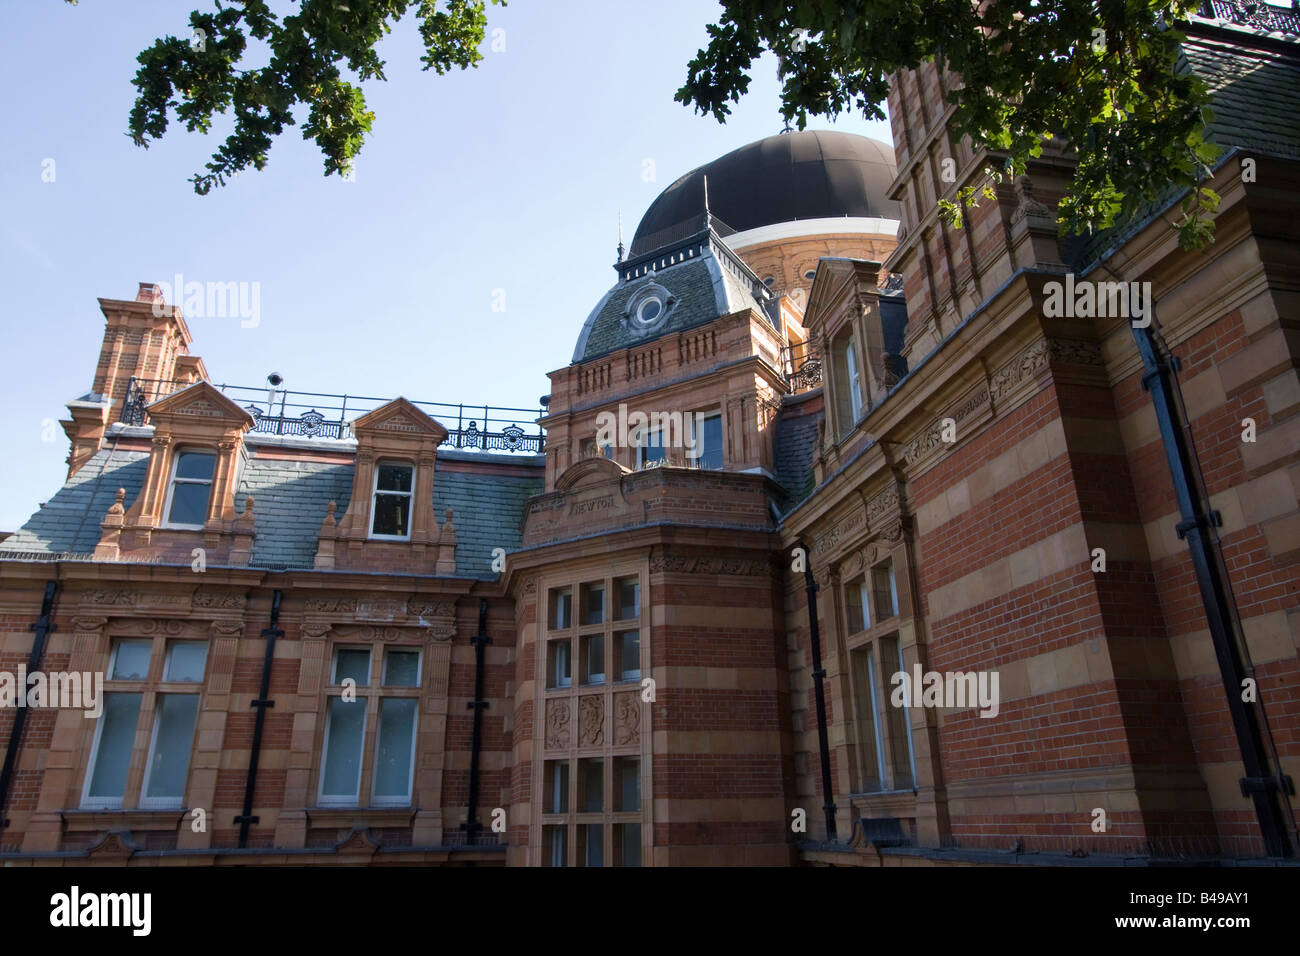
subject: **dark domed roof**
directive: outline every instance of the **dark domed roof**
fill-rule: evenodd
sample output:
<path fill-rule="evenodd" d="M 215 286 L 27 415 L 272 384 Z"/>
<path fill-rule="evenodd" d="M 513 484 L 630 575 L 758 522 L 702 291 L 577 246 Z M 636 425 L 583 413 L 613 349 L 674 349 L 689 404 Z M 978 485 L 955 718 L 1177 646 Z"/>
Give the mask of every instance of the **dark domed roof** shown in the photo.
<path fill-rule="evenodd" d="M 635 256 L 674 241 L 680 233 L 698 230 L 704 208 L 704 179 L 707 175 L 709 209 L 715 219 L 738 232 L 766 225 L 804 219 L 843 217 L 899 218 L 899 204 L 886 196 L 896 170 L 892 147 L 864 136 L 834 131 L 802 131 L 773 135 L 735 150 L 682 176 L 657 197 L 639 223 L 630 251 Z"/>

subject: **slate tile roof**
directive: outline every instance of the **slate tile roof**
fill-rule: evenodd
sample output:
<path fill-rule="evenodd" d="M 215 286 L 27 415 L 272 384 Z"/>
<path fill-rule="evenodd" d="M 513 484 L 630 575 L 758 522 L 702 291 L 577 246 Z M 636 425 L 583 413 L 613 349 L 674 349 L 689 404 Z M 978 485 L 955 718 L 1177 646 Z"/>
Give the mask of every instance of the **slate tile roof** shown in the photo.
<path fill-rule="evenodd" d="M 775 440 L 775 477 L 786 493 L 782 511 L 787 513 L 806 498 L 814 486 L 813 462 L 819 426 L 824 417 L 824 411 L 813 414 L 791 415 L 783 410 L 778 419 Z"/>
<path fill-rule="evenodd" d="M 580 363 L 625 348 L 634 347 L 672 333 L 703 325 L 719 317 L 749 308 L 767 316 L 767 308 L 750 292 L 745 283 L 714 255 L 706 243 L 702 252 L 696 256 L 628 281 L 620 280 L 597 305 L 585 323 L 573 360 Z M 647 334 L 639 335 L 623 326 L 624 312 L 632 296 L 652 281 L 676 297 L 677 301 L 664 323 Z"/>
<path fill-rule="evenodd" d="M 68 554 L 91 554 L 102 535 L 101 524 L 120 486 L 126 490 L 125 504 L 128 509 L 144 484 L 149 452 L 114 450 L 110 447 L 102 449 L 89 459 L 20 529 L 0 544 L 0 557 L 16 557 L 28 554 L 53 557 Z"/>
<path fill-rule="evenodd" d="M 312 568 L 319 530 L 331 499 L 337 503 L 336 516 L 342 517 L 349 503 L 354 470 L 351 464 L 253 456 L 246 462 L 235 495 L 236 510 L 242 512 L 247 495 L 253 495 L 256 527 L 250 566 L 268 568 Z M 90 555 L 101 536 L 101 523 L 120 486 L 126 489 L 125 505 L 128 509 L 140 492 L 147 469 L 149 452 L 100 450 L 18 531 L 0 544 L 0 558 L 54 558 L 66 554 Z M 540 466 L 536 478 L 436 470 L 434 484 L 434 508 L 440 525 L 448 508 L 453 509 L 457 533 L 456 574 L 494 580 L 490 557 L 493 548 L 517 549 L 521 540 L 520 523 L 526 499 L 543 491 L 544 483 Z"/>

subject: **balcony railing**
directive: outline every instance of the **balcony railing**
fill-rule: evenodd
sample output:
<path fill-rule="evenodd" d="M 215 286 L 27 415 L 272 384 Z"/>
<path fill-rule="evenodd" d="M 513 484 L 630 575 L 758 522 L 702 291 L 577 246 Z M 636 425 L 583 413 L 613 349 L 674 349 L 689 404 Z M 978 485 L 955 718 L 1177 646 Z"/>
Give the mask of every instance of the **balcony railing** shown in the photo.
<path fill-rule="evenodd" d="M 1300 33 L 1300 15 L 1293 6 L 1289 9 L 1256 0 L 1202 0 L 1198 13 L 1202 17 L 1222 20 L 1241 26 L 1295 35 Z"/>
<path fill-rule="evenodd" d="M 810 343 L 801 343 L 794 346 L 786 346 L 781 351 L 781 358 L 786 382 L 792 394 L 808 391 L 821 386 L 823 382 L 823 364 L 820 356 Z"/>
<path fill-rule="evenodd" d="M 387 403 L 392 399 L 343 394 L 320 393 L 212 384 L 253 417 L 252 433 L 302 438 L 343 439 L 354 438 L 350 422 Z M 544 434 L 536 421 L 546 413 L 541 407 L 535 409 L 413 401 L 412 403 L 448 428 L 449 434 L 442 447 L 493 452 L 540 454 L 544 448 Z M 187 386 L 184 382 L 131 378 L 120 419 L 126 425 L 148 425 L 148 405 Z"/>

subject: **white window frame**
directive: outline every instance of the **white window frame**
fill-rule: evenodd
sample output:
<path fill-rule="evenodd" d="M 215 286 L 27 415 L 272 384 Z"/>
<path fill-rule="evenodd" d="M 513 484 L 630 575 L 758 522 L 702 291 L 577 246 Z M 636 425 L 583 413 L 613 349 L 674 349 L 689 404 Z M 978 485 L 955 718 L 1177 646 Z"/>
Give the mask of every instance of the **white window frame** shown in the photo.
<path fill-rule="evenodd" d="M 153 640 L 146 638 L 114 638 L 112 642 L 109 665 L 104 678 L 111 681 L 138 682 L 147 681 L 149 672 L 152 664 Z M 116 662 L 120 648 L 124 643 L 133 643 L 146 644 L 150 645 L 149 664 L 144 677 L 138 678 L 116 678 L 112 676 L 115 670 Z"/>
<path fill-rule="evenodd" d="M 218 459 L 218 450 L 199 447 L 178 448 L 172 460 L 163 513 L 163 521 L 161 527 L 169 529 L 186 530 L 201 530 L 206 526 L 206 522 L 195 524 L 172 522 L 170 517 L 176 483 L 193 484 L 206 484 L 209 490 L 207 511 L 211 511 L 211 499 Z M 187 478 L 178 478 L 177 473 L 181 459 L 185 455 L 190 453 L 209 454 L 213 456 L 213 476 L 206 480 Z"/>
<path fill-rule="evenodd" d="M 156 693 L 154 699 L 154 713 L 151 730 L 150 742 L 147 751 L 144 774 L 141 785 L 139 805 L 141 809 L 180 809 L 184 806 L 185 792 L 179 797 L 147 797 L 153 766 L 153 761 L 163 709 L 161 705 L 162 698 L 169 696 L 189 696 L 200 697 L 199 693 L 189 694 Z M 191 769 L 195 738 L 202 701 L 196 711 L 190 739 L 190 752 L 187 761 L 185 791 L 188 791 L 188 780 Z"/>
<path fill-rule="evenodd" d="M 163 661 L 163 666 L 161 674 L 161 683 L 201 687 L 205 679 L 209 653 L 211 649 L 207 641 L 183 639 L 167 640 L 164 648 Z M 176 647 L 182 644 L 202 645 L 205 649 L 203 672 L 197 681 L 171 680 L 168 675 L 171 667 L 173 653 Z"/>
<path fill-rule="evenodd" d="M 372 780 L 370 800 L 370 807 L 404 807 L 411 806 L 413 799 L 413 785 L 414 769 L 418 755 L 419 697 L 399 696 L 382 697 L 378 700 L 377 725 L 376 734 L 371 755 L 371 774 Z M 385 700 L 410 700 L 414 702 L 414 717 L 411 730 L 411 757 L 409 765 L 405 795 L 380 797 L 376 795 L 378 780 L 376 766 L 380 744 L 379 740 L 383 724 L 383 706 Z M 365 769 L 365 731 L 363 722 L 362 745 L 362 773 Z"/>
<path fill-rule="evenodd" d="M 102 711 L 96 721 L 96 727 L 93 737 L 89 761 L 84 779 L 80 805 L 80 809 L 97 810 L 115 810 L 122 809 L 125 798 L 125 786 L 123 795 L 117 798 L 91 797 L 89 792 L 100 757 L 99 750 L 103 730 L 106 723 L 105 715 Z M 135 737 L 139 730 L 139 712 L 137 712 L 137 726 L 132 733 L 132 743 L 131 752 L 134 756 L 135 745 Z M 115 691 L 111 693 L 137 693 L 141 698 L 140 710 L 143 710 L 143 701 L 144 693 L 139 691 Z M 105 698 L 110 692 L 104 691 Z M 129 765 L 128 767 L 128 784 L 129 782 Z"/>
<path fill-rule="evenodd" d="M 874 643 L 867 645 L 867 658 L 866 677 L 871 710 L 876 752 L 877 776 L 881 792 L 885 792 L 887 775 L 892 787 L 892 769 L 886 762 L 881 719 L 882 710 L 877 704 L 878 687 L 876 657 L 876 648 Z"/>
<path fill-rule="evenodd" d="M 406 541 L 410 540 L 414 516 L 414 498 L 416 486 L 416 468 L 414 463 L 397 459 L 384 459 L 376 462 L 372 482 L 369 539 L 377 540 Z M 407 528 L 405 535 L 392 535 L 375 533 L 374 526 L 377 515 L 376 502 L 379 494 L 390 496 L 405 496 L 408 500 Z M 383 466 L 400 466 L 409 469 L 411 474 L 411 490 L 407 492 L 378 489 L 378 477 Z"/>
<path fill-rule="evenodd" d="M 846 345 L 846 366 L 848 377 L 848 381 L 850 404 L 853 420 L 852 424 L 856 424 L 861 414 L 862 406 L 862 398 L 860 388 L 860 374 L 857 366 L 856 339 L 855 335 L 849 335 Z"/>
<path fill-rule="evenodd" d="M 421 648 L 398 644 L 384 647 L 381 665 L 380 688 L 417 690 L 422 688 L 423 676 L 423 653 Z M 412 685 L 387 685 L 387 673 L 389 657 L 392 652 L 403 653 L 414 653 L 417 657 L 416 683 Z"/>
<path fill-rule="evenodd" d="M 367 655 L 367 668 L 366 679 L 364 683 L 358 682 L 356 689 L 360 691 L 369 688 L 373 678 L 374 664 L 374 655 L 373 648 L 362 645 L 354 645 L 342 643 L 333 647 L 331 657 L 330 688 L 342 688 L 343 686 L 338 677 L 337 672 L 340 651 L 364 651 Z"/>
<path fill-rule="evenodd" d="M 567 689 L 573 687 L 572 638 L 564 638 L 551 642 L 556 649 L 554 660 L 553 671 L 550 676 L 550 681 L 555 682 L 548 689 Z M 565 648 L 568 661 L 568 675 L 563 682 L 554 667 L 559 663 L 561 645 Z"/>
<path fill-rule="evenodd" d="M 358 767 L 356 792 L 350 797 L 339 795 L 326 795 L 323 790 L 327 767 L 328 749 L 333 712 L 332 700 L 341 699 L 341 695 L 327 695 L 326 700 L 324 731 L 322 741 L 320 767 L 317 794 L 317 804 L 321 807 L 359 807 L 362 781 L 365 771 L 365 744 L 368 725 L 368 716 L 369 697 L 358 696 L 347 706 L 361 706 L 362 712 L 360 755 L 360 762 Z"/>

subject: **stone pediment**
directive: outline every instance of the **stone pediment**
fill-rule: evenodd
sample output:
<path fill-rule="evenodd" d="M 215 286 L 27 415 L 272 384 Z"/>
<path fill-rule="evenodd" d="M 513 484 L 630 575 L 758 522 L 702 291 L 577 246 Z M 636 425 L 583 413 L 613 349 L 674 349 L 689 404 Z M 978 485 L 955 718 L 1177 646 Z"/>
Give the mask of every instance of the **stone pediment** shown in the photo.
<path fill-rule="evenodd" d="M 173 416 L 191 419 L 203 419 L 251 428 L 254 422 L 250 414 L 208 382 L 200 381 L 188 386 L 149 405 L 147 410 L 152 420 L 165 419 Z"/>
<path fill-rule="evenodd" d="M 421 439 L 431 438 L 436 446 L 448 437 L 447 429 L 429 415 L 405 398 L 399 397 L 357 419 L 352 424 L 353 430 L 359 437 L 365 433 L 381 433 L 392 436 L 408 436 Z"/>

